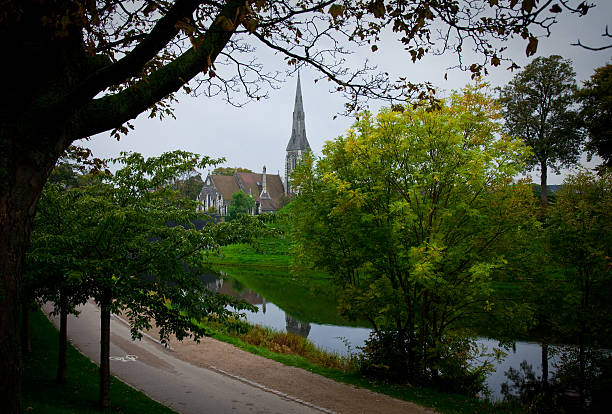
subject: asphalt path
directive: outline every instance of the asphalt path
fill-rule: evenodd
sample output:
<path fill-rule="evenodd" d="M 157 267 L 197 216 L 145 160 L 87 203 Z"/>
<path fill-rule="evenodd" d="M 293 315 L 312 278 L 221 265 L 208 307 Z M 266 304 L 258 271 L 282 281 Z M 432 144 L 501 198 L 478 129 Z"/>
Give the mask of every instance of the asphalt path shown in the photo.
<path fill-rule="evenodd" d="M 312 413 L 331 412 L 324 409 L 317 409 L 316 405 L 293 398 L 272 389 L 264 389 L 239 380 L 233 377 L 188 363 L 174 356 L 172 350 L 166 349 L 152 338 L 144 338 L 140 341 L 133 341 L 128 327 L 120 318 L 113 316 L 111 320 L 110 370 L 112 374 L 161 403 L 181 413 L 187 414 L 248 413 L 308 414 Z M 78 318 L 71 315 L 68 319 L 68 336 L 73 345 L 94 362 L 99 363 L 100 343 L 100 309 L 93 303 L 89 302 L 78 308 L 80 313 Z M 42 308 L 48 314 L 52 310 L 48 304 Z M 54 324 L 58 326 L 58 318 L 50 317 Z"/>

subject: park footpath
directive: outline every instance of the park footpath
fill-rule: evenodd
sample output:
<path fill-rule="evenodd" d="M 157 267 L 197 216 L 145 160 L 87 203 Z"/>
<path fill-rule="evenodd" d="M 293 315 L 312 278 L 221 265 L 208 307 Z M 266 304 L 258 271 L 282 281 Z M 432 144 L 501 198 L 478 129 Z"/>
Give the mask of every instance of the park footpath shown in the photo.
<path fill-rule="evenodd" d="M 125 321 L 116 315 L 111 320 L 111 371 L 113 375 L 159 402 L 181 413 L 187 414 L 248 413 L 300 414 L 321 413 L 355 414 L 359 413 L 416 414 L 434 413 L 434 411 L 411 403 L 335 381 L 295 367 L 291 367 L 244 351 L 229 344 L 206 337 L 198 343 L 191 340 L 171 340 L 169 348 L 164 347 L 151 335 L 145 334 L 140 342 L 132 340 L 129 328 Z M 71 315 L 68 320 L 68 336 L 73 345 L 94 362 L 99 363 L 100 335 L 99 308 L 91 301 L 77 309 L 80 313 L 78 318 Z M 53 308 L 46 304 L 43 309 L 48 315 Z M 50 316 L 51 321 L 57 326 L 59 318 Z"/>

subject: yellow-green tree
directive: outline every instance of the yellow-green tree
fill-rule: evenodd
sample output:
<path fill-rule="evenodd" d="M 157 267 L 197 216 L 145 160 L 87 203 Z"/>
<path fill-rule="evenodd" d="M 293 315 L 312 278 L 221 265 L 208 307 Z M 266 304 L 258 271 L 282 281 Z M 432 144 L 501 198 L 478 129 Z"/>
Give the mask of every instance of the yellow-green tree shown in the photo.
<path fill-rule="evenodd" d="M 340 287 L 340 307 L 344 315 L 369 319 L 375 333 L 365 348 L 366 367 L 378 373 L 415 382 L 428 382 L 473 391 L 483 371 L 469 369 L 467 362 L 472 344 L 465 323 L 474 313 L 488 310 L 492 306 L 490 283 L 492 271 L 506 264 L 504 253 L 537 224 L 532 214 L 535 200 L 529 187 L 513 182 L 513 177 L 522 169 L 529 150 L 523 142 L 500 134 L 500 110 L 492 98 L 477 88 L 468 87 L 461 93 L 455 93 L 438 109 L 407 106 L 400 111 L 383 110 L 377 116 L 362 112 L 347 134 L 326 144 L 322 157 L 316 164 L 312 158 L 305 158 L 294 177 L 302 191 L 292 205 L 294 235 L 303 258 L 328 271 Z"/>

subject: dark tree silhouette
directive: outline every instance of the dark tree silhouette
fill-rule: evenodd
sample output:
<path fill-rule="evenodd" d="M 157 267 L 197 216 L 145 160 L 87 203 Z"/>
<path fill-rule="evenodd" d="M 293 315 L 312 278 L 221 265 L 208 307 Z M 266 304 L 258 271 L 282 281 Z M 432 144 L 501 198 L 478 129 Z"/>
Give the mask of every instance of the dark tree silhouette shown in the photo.
<path fill-rule="evenodd" d="M 570 61 L 564 59 L 560 56 L 554 55 L 546 58 L 539 57 L 526 66 L 523 71 L 517 74 L 509 84 L 501 90 L 501 101 L 504 107 L 505 132 L 514 137 L 521 137 L 533 150 L 533 154 L 529 161 L 528 169 L 540 168 L 541 176 L 541 201 L 543 206 L 548 205 L 547 190 L 547 177 L 549 168 L 556 172 L 561 168 L 576 163 L 581 152 L 582 135 L 579 129 L 578 116 L 574 109 L 576 88 L 575 75 Z"/>

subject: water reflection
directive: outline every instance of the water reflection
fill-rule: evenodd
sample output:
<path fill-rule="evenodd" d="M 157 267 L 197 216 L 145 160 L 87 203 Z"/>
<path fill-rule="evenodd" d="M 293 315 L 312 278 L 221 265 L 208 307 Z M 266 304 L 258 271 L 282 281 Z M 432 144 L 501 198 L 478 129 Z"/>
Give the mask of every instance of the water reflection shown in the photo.
<path fill-rule="evenodd" d="M 287 313 L 285 314 L 286 326 L 286 331 L 303 337 L 307 338 L 309 333 L 311 329 L 311 325 L 307 322 L 303 322 L 297 319 Z"/>
<path fill-rule="evenodd" d="M 205 282 L 210 290 L 242 299 L 258 307 L 258 312 L 245 312 L 246 320 L 250 323 L 268 327 L 280 331 L 290 332 L 307 338 L 321 349 L 343 355 L 358 352 L 359 348 L 363 346 L 371 331 L 369 328 L 334 325 L 315 324 L 310 321 L 303 321 L 291 315 L 258 293 L 246 288 L 239 282 L 225 275 L 223 280 L 213 276 L 211 280 L 208 276 Z M 541 363 L 541 344 L 533 342 L 516 342 L 514 348 L 506 351 L 507 355 L 503 361 L 494 364 L 496 369 L 486 378 L 486 383 L 491 392 L 491 397 L 498 400 L 502 398 L 501 387 L 509 379 L 503 374 L 512 367 L 517 368 L 524 359 L 532 366 L 535 374 L 540 375 L 542 370 Z M 480 338 L 476 341 L 490 349 L 498 347 L 498 342 L 492 339 Z M 550 361 L 552 375 L 553 365 L 559 359 L 553 356 Z"/>

